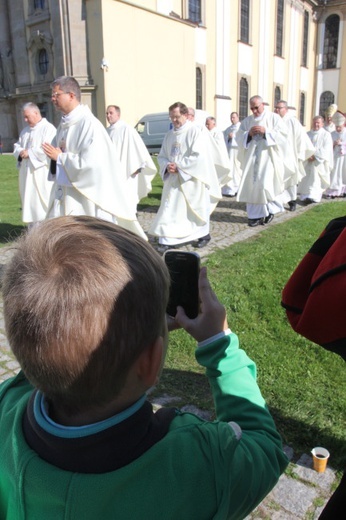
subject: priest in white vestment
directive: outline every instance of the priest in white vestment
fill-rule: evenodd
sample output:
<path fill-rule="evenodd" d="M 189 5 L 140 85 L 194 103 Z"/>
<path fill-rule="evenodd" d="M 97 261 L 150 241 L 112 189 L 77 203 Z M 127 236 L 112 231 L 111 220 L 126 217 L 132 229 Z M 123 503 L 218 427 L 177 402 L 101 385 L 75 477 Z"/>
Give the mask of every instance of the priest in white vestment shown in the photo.
<path fill-rule="evenodd" d="M 46 218 L 51 192 L 53 185 L 53 181 L 48 179 L 50 161 L 46 155 L 42 148 L 42 143 L 47 142 L 51 143 L 55 136 L 56 132 L 56 128 L 44 118 L 43 119 L 39 108 L 36 104 L 30 102 L 23 105 L 23 110 L 24 121 L 29 124 L 21 131 L 18 142 L 14 146 L 14 155 L 17 159 L 17 163 L 19 171 L 19 190 L 21 199 L 22 211 L 22 220 L 30 226 L 31 224 L 42 221 Z"/>
<path fill-rule="evenodd" d="M 316 116 L 313 120 L 313 129 L 307 133 L 315 149 L 315 153 L 308 160 L 304 162 L 304 166 L 306 174 L 298 185 L 298 191 L 301 200 L 307 203 L 315 203 L 320 202 L 324 191 L 330 186 L 330 174 L 333 167 L 333 141 L 330 133 L 322 127 L 324 121 L 322 116 Z"/>
<path fill-rule="evenodd" d="M 297 191 L 297 185 L 305 175 L 304 162 L 315 153 L 315 149 L 308 136 L 306 131 L 296 117 L 289 113 L 288 108 L 288 103 L 284 100 L 279 100 L 276 104 L 275 111 L 282 119 L 286 126 L 288 132 L 287 137 L 282 146 L 284 157 L 284 163 L 285 169 L 284 178 L 285 190 L 279 198 L 285 203 L 288 202 L 290 211 L 296 211 Z"/>
<path fill-rule="evenodd" d="M 253 113 L 242 121 L 236 137 L 239 150 L 239 155 L 242 171 L 242 176 L 236 200 L 247 203 L 248 225 L 252 227 L 261 224 L 267 224 L 273 220 L 275 214 L 284 210 L 283 204 L 276 200 L 284 190 L 284 166 L 282 145 L 287 137 L 287 128 L 278 115 L 265 110 L 263 100 L 260 96 L 253 96 L 250 100 L 250 108 Z"/>
<path fill-rule="evenodd" d="M 209 224 L 211 208 L 221 197 L 221 190 L 213 160 L 203 131 L 195 124 L 187 119 L 188 109 L 183 103 L 177 102 L 170 107 L 169 111 L 173 127 L 165 136 L 158 158 L 160 173 L 164 182 L 160 208 L 150 228 L 149 233 L 158 236 L 160 245 L 159 251 L 163 253 L 166 249 L 188 242 L 195 241 L 196 247 L 204 247 L 210 239 Z"/>
<path fill-rule="evenodd" d="M 205 138 L 206 153 L 210 154 L 215 168 L 219 184 L 222 188 L 231 178 L 231 174 L 229 160 L 227 150 L 222 142 L 222 135 L 218 129 L 215 130 L 216 122 L 215 118 L 208 116 L 209 123 L 214 119 L 215 124 L 212 124 L 213 131 L 210 131 L 206 124 L 201 122 L 202 111 L 198 111 L 199 121 L 196 121 L 195 116 L 195 109 L 188 107 L 187 119 L 197 125 Z M 211 207 L 211 214 L 214 210 L 220 198 L 216 198 Z"/>
<path fill-rule="evenodd" d="M 115 105 L 109 105 L 106 112 L 106 116 L 109 126 L 106 130 L 115 146 L 121 165 L 121 177 L 125 184 L 127 196 L 133 208 L 136 210 L 138 202 L 151 191 L 151 183 L 157 172 L 157 169 L 141 137 L 135 129 L 120 119 L 121 112 L 119 106 Z"/>
<path fill-rule="evenodd" d="M 137 220 L 135 210 L 128 201 L 124 184 L 114 172 L 121 171 L 120 163 L 114 146 L 101 122 L 93 115 L 88 107 L 80 103 L 81 95 L 79 84 L 73 77 L 62 76 L 52 83 L 52 101 L 55 106 L 63 115 L 53 145 L 46 143 L 42 146 L 46 153 L 56 164 L 55 183 L 52 193 L 49 210 L 48 217 L 56 217 L 66 215 L 86 215 L 101 218 L 115 223 L 146 238 L 146 236 Z"/>
<path fill-rule="evenodd" d="M 337 112 L 337 108 L 338 108 L 336 104 L 331 104 L 326 110 L 325 112 L 324 129 L 331 133 L 335 131 L 336 127 L 335 122 L 334 124 L 333 117 L 336 112 Z"/>
<path fill-rule="evenodd" d="M 241 170 L 240 163 L 238 159 L 238 146 L 236 140 L 236 135 L 240 127 L 239 116 L 237 112 L 231 112 L 230 119 L 232 124 L 224 130 L 223 134 L 229 157 L 230 163 L 230 170 L 231 178 L 229 182 L 225 184 L 222 188 L 222 195 L 228 197 L 235 197 L 238 191 L 242 173 Z"/>
<path fill-rule="evenodd" d="M 346 132 L 345 123 L 346 119 L 343 113 L 338 110 L 333 116 L 333 122 L 337 129 L 331 133 L 333 144 L 333 168 L 331 172 L 330 187 L 326 189 L 325 194 L 326 198 L 342 197 L 346 196 Z"/>

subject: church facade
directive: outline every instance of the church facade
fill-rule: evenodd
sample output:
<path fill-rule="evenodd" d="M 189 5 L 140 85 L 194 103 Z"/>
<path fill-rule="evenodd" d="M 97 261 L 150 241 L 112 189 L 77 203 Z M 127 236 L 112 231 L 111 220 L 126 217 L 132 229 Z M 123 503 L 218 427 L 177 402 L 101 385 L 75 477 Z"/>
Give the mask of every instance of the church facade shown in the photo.
<path fill-rule="evenodd" d="M 121 106 L 123 120 L 134 125 L 146 113 L 167 111 L 169 105 L 178 100 L 216 116 L 219 129 L 228 126 L 230 113 L 237 110 L 242 120 L 249 113 L 249 97 L 260 94 L 270 110 L 278 99 L 285 99 L 296 116 L 309 130 L 313 115 L 321 113 L 332 103 L 336 103 L 341 111 L 346 111 L 346 94 L 340 86 L 345 82 L 346 39 L 344 27 L 346 16 L 346 2 L 338 0 L 166 0 L 114 0 L 0 0 L 0 134 L 4 150 L 10 153 L 24 124 L 20 108 L 25 102 L 32 101 L 38 104 L 44 116 L 56 126 L 60 118 L 50 102 L 50 85 L 54 78 L 63 75 L 73 75 L 82 87 L 82 102 L 89 105 L 95 115 L 106 125 L 105 110 L 109 103 Z"/>

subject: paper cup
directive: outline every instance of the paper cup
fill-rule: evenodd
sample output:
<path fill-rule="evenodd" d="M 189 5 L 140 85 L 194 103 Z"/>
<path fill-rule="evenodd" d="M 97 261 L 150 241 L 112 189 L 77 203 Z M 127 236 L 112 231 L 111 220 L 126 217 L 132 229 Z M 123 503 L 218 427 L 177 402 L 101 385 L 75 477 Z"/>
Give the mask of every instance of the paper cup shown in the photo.
<path fill-rule="evenodd" d="M 311 452 L 313 456 L 313 467 L 315 471 L 320 472 L 324 472 L 326 468 L 327 464 L 327 461 L 330 455 L 330 454 L 327 449 L 320 447 L 315 447 Z"/>

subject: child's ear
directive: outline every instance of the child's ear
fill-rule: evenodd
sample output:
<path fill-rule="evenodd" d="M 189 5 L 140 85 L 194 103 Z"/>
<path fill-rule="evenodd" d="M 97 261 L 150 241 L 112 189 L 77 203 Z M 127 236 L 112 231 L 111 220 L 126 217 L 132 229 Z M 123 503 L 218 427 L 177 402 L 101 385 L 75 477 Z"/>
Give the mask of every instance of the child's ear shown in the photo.
<path fill-rule="evenodd" d="M 164 340 L 160 335 L 148 348 L 143 351 L 137 361 L 137 373 L 138 377 L 147 388 L 149 388 L 156 384 L 161 372 L 162 365 L 164 360 Z"/>

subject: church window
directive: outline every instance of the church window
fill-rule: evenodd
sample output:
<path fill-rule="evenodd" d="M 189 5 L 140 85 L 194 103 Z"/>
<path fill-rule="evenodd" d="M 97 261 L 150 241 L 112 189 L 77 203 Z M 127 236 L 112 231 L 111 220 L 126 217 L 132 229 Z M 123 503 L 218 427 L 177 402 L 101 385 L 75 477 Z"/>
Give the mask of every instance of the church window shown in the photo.
<path fill-rule="evenodd" d="M 201 23 L 202 20 L 201 15 L 201 0 L 189 0 L 188 15 L 189 20 L 196 23 Z"/>
<path fill-rule="evenodd" d="M 283 39 L 284 17 L 284 0 L 277 0 L 277 8 L 276 31 L 276 55 L 282 57 L 283 53 Z"/>
<path fill-rule="evenodd" d="M 248 44 L 249 42 L 249 37 L 250 15 L 250 0 L 241 0 L 240 13 L 240 41 Z"/>
<path fill-rule="evenodd" d="M 43 10 L 45 8 L 45 4 L 44 0 L 34 0 L 34 8 L 35 10 L 39 9 Z"/>
<path fill-rule="evenodd" d="M 202 109 L 203 101 L 202 76 L 202 72 L 199 66 L 196 69 L 196 109 Z"/>
<path fill-rule="evenodd" d="M 249 91 L 248 83 L 246 79 L 241 77 L 239 87 L 239 116 L 240 120 L 242 120 L 248 116 Z"/>
<path fill-rule="evenodd" d="M 302 125 L 306 124 L 305 123 L 305 93 L 301 92 L 300 95 L 299 115 L 299 120 Z"/>
<path fill-rule="evenodd" d="M 275 88 L 274 95 L 274 107 L 275 107 L 281 98 L 281 91 L 280 87 L 276 86 Z"/>
<path fill-rule="evenodd" d="M 323 63 L 322 65 L 323 69 L 337 68 L 337 53 L 338 49 L 339 29 L 340 19 L 338 15 L 330 15 L 325 22 L 324 44 L 323 47 Z"/>
<path fill-rule="evenodd" d="M 333 92 L 329 91 L 326 91 L 321 94 L 320 99 L 320 103 L 319 114 L 323 116 L 324 118 L 326 109 L 332 104 L 334 103 L 334 99 L 335 99 Z"/>
<path fill-rule="evenodd" d="M 304 15 L 303 34 L 302 55 L 302 65 L 303 67 L 307 67 L 308 46 L 308 42 L 309 22 L 309 15 L 308 11 L 304 11 Z"/>
<path fill-rule="evenodd" d="M 48 70 L 49 62 L 48 54 L 46 50 L 47 49 L 40 49 L 38 55 L 38 65 L 40 73 L 40 74 L 44 75 L 47 74 Z"/>

